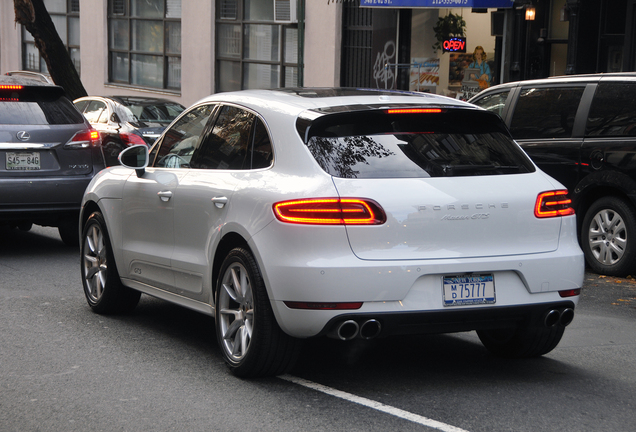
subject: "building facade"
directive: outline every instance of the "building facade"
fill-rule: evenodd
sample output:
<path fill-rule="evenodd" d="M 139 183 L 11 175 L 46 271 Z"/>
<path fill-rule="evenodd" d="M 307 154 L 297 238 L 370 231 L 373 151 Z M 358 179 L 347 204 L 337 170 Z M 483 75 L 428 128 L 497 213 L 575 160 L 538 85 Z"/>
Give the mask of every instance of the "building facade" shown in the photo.
<path fill-rule="evenodd" d="M 96 95 L 139 95 L 163 97 L 188 105 L 212 93 L 240 89 L 300 86 L 392 88 L 435 93 L 465 99 L 488 86 L 504 82 L 566 74 L 626 71 L 636 70 L 635 18 L 636 0 L 209 0 L 43 0 L 89 94 Z M 0 2 L 0 73 L 15 70 L 47 71 L 30 34 L 14 22 L 13 1 Z"/>

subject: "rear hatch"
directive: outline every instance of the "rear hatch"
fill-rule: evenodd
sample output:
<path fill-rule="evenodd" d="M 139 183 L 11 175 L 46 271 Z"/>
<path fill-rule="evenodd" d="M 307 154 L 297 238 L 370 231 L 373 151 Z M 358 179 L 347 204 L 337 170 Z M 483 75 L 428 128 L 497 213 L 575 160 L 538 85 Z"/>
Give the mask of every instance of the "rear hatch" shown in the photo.
<path fill-rule="evenodd" d="M 99 142 L 97 134 L 91 137 L 92 128 L 64 95 L 62 88 L 54 86 L 2 85 L 0 89 L 0 179 L 42 179 L 50 177 L 85 176 L 93 172 L 93 157 Z M 20 201 L 20 197 L 16 195 L 15 200 Z M 4 196 L 3 201 L 7 201 L 8 197 Z"/>
<path fill-rule="evenodd" d="M 347 232 L 352 250 L 361 259 L 380 260 L 439 259 L 497 256 L 554 251 L 557 247 L 561 223 L 560 218 L 539 219 L 533 214 L 538 194 L 555 188 L 543 173 L 537 172 L 533 164 L 510 137 L 506 128 L 496 115 L 478 110 L 455 108 L 430 109 L 421 112 L 378 110 L 365 112 L 327 115 L 315 119 L 305 131 L 308 147 L 320 165 L 332 175 L 340 197 L 368 198 L 377 202 L 386 213 L 387 221 L 383 225 L 347 226 Z"/>

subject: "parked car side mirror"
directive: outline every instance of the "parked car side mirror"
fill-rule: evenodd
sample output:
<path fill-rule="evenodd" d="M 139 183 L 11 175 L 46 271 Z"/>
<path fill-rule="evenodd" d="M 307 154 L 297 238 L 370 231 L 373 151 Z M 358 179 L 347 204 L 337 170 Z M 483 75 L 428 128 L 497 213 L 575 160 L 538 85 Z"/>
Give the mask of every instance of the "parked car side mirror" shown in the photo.
<path fill-rule="evenodd" d="M 119 154 L 118 158 L 121 165 L 127 168 L 135 169 L 138 177 L 142 177 L 145 172 L 145 168 L 148 166 L 149 158 L 148 146 L 139 144 L 129 147 L 124 150 Z"/>

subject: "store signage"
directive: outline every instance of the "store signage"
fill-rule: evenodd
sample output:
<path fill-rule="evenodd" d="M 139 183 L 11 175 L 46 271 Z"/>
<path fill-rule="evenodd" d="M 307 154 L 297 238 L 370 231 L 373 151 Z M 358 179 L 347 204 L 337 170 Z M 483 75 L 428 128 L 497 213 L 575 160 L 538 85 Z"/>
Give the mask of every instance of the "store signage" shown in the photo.
<path fill-rule="evenodd" d="M 444 40 L 442 44 L 443 52 L 453 52 L 466 53 L 466 38 L 462 37 L 452 37 Z"/>
<path fill-rule="evenodd" d="M 400 8 L 512 8 L 515 0 L 360 0 L 360 7 L 377 7 Z"/>

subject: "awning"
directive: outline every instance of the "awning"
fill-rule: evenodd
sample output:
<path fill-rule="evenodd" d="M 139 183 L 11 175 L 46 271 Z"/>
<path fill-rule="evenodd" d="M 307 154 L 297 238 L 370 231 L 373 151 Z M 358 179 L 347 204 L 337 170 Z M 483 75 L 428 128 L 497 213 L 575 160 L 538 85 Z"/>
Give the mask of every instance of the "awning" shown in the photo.
<path fill-rule="evenodd" d="M 360 7 L 374 7 L 397 8 L 512 8 L 515 0 L 360 0 Z"/>

